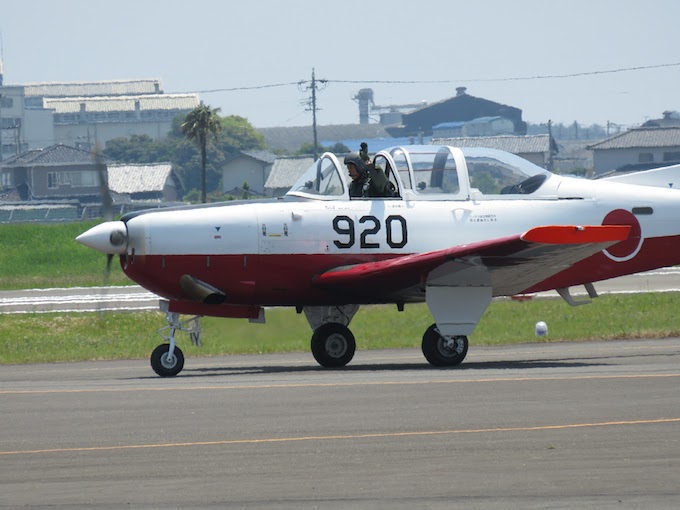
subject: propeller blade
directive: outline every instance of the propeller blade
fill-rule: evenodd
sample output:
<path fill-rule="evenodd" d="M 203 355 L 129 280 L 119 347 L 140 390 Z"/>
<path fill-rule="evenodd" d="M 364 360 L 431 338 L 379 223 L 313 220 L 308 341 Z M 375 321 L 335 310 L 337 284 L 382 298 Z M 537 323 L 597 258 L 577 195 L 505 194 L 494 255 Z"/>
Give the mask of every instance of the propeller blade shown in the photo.
<path fill-rule="evenodd" d="M 105 270 L 104 278 L 104 282 L 105 286 L 107 285 L 110 277 L 111 267 L 114 254 L 107 254 L 107 260 Z"/>
<path fill-rule="evenodd" d="M 100 191 L 102 207 L 102 214 L 105 221 L 112 221 L 114 216 L 113 205 L 113 200 L 108 183 L 108 172 L 107 165 L 101 153 L 101 150 L 98 141 L 93 148 L 91 154 L 93 160 L 98 173 L 100 187 Z"/>

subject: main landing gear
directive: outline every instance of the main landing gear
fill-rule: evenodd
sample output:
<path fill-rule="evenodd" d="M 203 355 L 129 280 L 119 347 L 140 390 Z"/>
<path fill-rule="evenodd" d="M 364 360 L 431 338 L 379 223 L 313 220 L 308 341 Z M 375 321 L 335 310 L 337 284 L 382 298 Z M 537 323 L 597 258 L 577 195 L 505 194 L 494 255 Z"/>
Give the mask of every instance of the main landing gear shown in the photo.
<path fill-rule="evenodd" d="M 329 368 L 342 367 L 349 363 L 355 354 L 356 345 L 354 336 L 347 326 L 339 323 L 330 322 L 322 325 L 315 329 L 311 340 L 311 348 L 313 356 L 321 366 Z"/>
<path fill-rule="evenodd" d="M 311 348 L 314 358 L 322 367 L 335 368 L 346 366 L 352 359 L 356 349 L 356 344 L 354 336 L 348 326 L 359 307 L 358 305 L 345 305 L 343 306 L 313 307 L 304 307 L 305 314 L 313 330 L 311 341 Z M 425 357 L 430 364 L 437 367 L 446 367 L 457 366 L 465 359 L 469 345 L 467 336 L 462 335 L 450 336 L 442 335 L 436 325 L 432 324 L 426 331 L 422 340 L 422 351 Z"/>
<path fill-rule="evenodd" d="M 360 305 L 343 305 L 345 306 L 305 307 L 303 309 L 313 331 L 311 342 L 311 351 L 316 361 L 322 366 L 328 368 L 338 368 L 347 365 L 352 359 L 356 350 L 356 340 L 348 326 Z M 167 325 L 157 331 L 167 342 L 160 345 L 151 353 L 150 362 L 152 368 L 160 377 L 171 377 L 177 375 L 184 367 L 184 356 L 180 348 L 176 346 L 175 334 L 179 331 L 188 333 L 194 345 L 201 345 L 201 330 L 198 316 L 180 322 L 179 313 L 166 312 Z M 450 336 L 441 334 L 436 324 L 432 324 L 426 331 L 422 340 L 422 351 L 429 364 L 438 367 L 449 367 L 458 365 L 465 359 L 468 349 L 468 337 L 463 335 Z"/>
<path fill-rule="evenodd" d="M 423 336 L 422 345 L 422 352 L 429 363 L 434 366 L 439 367 L 455 366 L 460 364 L 466 356 L 468 349 L 468 337 L 463 335 L 455 336 L 445 336 L 440 334 L 436 324 L 432 324 L 426 331 Z"/>

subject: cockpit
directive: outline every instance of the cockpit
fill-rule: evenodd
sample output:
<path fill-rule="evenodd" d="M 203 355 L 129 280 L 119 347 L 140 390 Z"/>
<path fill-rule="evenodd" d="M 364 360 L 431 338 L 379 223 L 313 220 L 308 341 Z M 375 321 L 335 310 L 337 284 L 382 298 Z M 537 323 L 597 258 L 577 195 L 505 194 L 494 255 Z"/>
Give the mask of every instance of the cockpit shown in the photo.
<path fill-rule="evenodd" d="M 413 145 L 389 148 L 379 152 L 372 158 L 371 164 L 384 173 L 395 191 L 391 196 L 379 200 L 432 200 L 507 199 L 536 194 L 553 175 L 548 171 L 519 156 L 499 150 L 484 148 L 459 148 L 444 146 Z M 326 152 L 308 169 L 288 191 L 287 195 L 328 200 L 349 200 L 349 188 L 350 178 L 347 171 L 335 155 Z"/>

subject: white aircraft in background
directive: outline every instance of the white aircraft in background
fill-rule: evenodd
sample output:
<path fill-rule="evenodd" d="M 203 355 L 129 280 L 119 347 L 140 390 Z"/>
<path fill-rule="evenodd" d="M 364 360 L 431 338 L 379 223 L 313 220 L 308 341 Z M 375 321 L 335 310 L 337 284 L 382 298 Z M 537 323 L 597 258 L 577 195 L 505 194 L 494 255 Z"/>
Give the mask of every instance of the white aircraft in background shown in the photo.
<path fill-rule="evenodd" d="M 326 152 L 283 197 L 136 212 L 96 226 L 77 237 L 78 242 L 111 256 L 118 255 L 125 275 L 162 298 L 161 307 L 167 314 L 168 342 L 158 346 L 151 355 L 151 366 L 161 376 L 175 376 L 183 367 L 184 357 L 175 340 L 176 331 L 189 331 L 194 341 L 200 340 L 199 316 L 235 317 L 264 322 L 264 306 L 290 306 L 305 314 L 312 328 L 311 351 L 323 367 L 344 367 L 355 353 L 355 339 L 348 326 L 361 304 L 395 304 L 401 311 L 406 304 L 425 301 L 434 319 L 422 338 L 422 352 L 435 367 L 460 365 L 468 351 L 468 338 L 493 298 L 556 289 L 569 304 L 576 305 L 568 288 L 584 284 L 591 298 L 597 296 L 592 282 L 680 263 L 680 193 L 666 185 L 641 185 L 645 178 L 628 178 L 634 184 L 603 180 L 589 180 L 555 175 L 519 157 L 498 150 L 419 145 L 389 148 L 374 155 L 373 164 L 384 170 L 395 191 L 391 198 L 350 198 L 346 170 L 334 155 Z M 198 316 L 181 322 L 180 314 Z"/>

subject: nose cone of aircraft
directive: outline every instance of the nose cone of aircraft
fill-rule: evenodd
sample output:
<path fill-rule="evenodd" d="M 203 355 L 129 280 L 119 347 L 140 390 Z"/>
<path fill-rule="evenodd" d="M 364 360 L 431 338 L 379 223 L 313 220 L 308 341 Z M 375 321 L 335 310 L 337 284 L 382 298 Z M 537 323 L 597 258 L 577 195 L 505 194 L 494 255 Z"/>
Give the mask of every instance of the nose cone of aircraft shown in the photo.
<path fill-rule="evenodd" d="M 127 247 L 127 229 L 125 224 L 121 221 L 110 221 L 95 226 L 77 237 L 76 240 L 82 244 L 88 247 L 106 254 L 120 254 L 124 253 Z"/>

